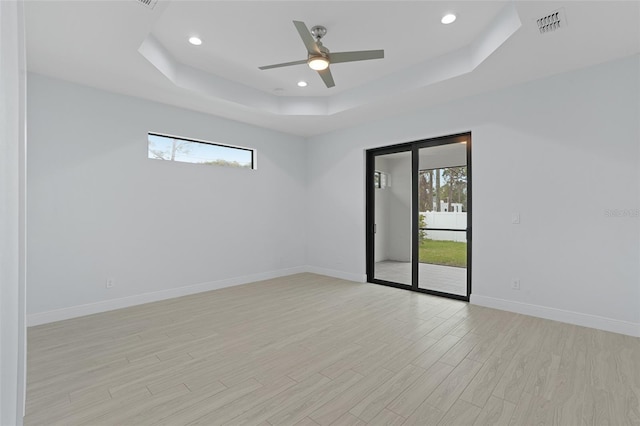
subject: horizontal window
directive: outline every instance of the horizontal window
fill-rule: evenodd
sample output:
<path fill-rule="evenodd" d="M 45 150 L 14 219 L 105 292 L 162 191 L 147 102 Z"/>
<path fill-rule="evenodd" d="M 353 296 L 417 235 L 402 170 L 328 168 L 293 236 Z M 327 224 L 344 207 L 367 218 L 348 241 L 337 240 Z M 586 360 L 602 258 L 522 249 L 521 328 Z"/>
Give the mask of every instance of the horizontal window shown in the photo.
<path fill-rule="evenodd" d="M 256 168 L 255 149 L 225 145 L 217 143 L 188 139 L 174 136 L 165 135 L 154 133 L 148 133 L 148 158 L 152 159 L 210 165 L 255 169 Z"/>

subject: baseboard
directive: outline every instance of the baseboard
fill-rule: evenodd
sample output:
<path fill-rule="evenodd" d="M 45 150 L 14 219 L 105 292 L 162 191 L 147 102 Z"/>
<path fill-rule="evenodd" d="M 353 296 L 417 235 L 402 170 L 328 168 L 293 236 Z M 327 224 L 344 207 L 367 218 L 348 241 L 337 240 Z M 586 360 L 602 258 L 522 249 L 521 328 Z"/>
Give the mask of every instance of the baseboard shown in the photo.
<path fill-rule="evenodd" d="M 640 337 L 640 324 L 604 317 L 559 309 L 514 301 L 472 294 L 470 302 L 476 305 L 498 309 L 567 323 L 623 334 L 636 337 Z"/>
<path fill-rule="evenodd" d="M 308 272 L 308 268 L 303 266 L 293 268 L 278 270 L 221 280 L 180 287 L 114 299 L 49 311 L 27 315 L 27 326 L 34 326 L 79 317 L 147 303 L 179 297 L 244 284 L 301 273 Z"/>
<path fill-rule="evenodd" d="M 27 326 L 34 326 L 128 307 L 234 286 L 306 272 L 313 273 L 356 282 L 366 282 L 366 275 L 356 274 L 330 269 L 313 266 L 298 267 L 266 272 L 244 276 L 147 293 L 55 310 L 27 315 Z M 477 305 L 548 319 L 608 331 L 632 336 L 640 338 L 640 324 L 587 314 L 486 296 L 472 294 L 470 303 Z"/>
<path fill-rule="evenodd" d="M 350 281 L 361 282 L 366 282 L 366 274 L 357 274 L 336 270 L 324 268 L 313 266 L 306 266 L 306 272 L 308 272 L 323 275 L 346 280 Z"/>

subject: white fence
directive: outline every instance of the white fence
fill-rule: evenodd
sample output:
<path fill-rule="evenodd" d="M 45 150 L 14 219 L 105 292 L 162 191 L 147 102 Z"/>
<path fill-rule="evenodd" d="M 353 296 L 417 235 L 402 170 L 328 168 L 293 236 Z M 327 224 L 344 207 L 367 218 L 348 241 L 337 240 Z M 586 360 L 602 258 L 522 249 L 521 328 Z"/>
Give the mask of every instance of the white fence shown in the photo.
<path fill-rule="evenodd" d="M 425 218 L 426 227 L 431 228 L 441 228 L 467 230 L 467 212 L 419 212 Z M 438 231 L 428 230 L 426 237 L 429 239 L 462 242 L 466 242 L 466 232 L 452 231 Z"/>

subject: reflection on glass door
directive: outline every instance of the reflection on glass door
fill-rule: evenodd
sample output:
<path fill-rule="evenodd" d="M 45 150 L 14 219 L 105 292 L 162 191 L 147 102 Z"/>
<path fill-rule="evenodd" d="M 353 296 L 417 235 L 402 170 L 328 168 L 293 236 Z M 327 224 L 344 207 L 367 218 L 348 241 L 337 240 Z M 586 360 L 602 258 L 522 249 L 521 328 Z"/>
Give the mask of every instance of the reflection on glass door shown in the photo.
<path fill-rule="evenodd" d="M 373 180 L 375 204 L 374 213 L 374 242 L 375 248 L 374 277 L 379 280 L 408 286 L 412 286 L 412 151 L 405 151 L 375 156 L 374 167 L 375 167 Z"/>
<path fill-rule="evenodd" d="M 463 296 L 467 296 L 467 216 L 468 212 L 467 195 L 467 151 L 465 142 L 420 148 L 418 152 L 419 157 L 418 176 L 418 203 L 419 215 L 418 238 L 418 288 Z"/>
<path fill-rule="evenodd" d="M 463 134 L 374 149 L 367 152 L 367 281 L 465 300 L 469 300 L 471 289 L 470 275 L 471 213 L 470 145 L 471 134 Z"/>

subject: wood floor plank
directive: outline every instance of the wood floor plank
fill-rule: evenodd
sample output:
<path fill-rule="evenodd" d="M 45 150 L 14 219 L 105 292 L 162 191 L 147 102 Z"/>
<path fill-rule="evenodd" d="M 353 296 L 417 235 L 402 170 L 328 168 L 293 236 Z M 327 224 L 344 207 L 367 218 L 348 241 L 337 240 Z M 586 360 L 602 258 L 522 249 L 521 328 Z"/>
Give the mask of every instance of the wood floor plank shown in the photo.
<path fill-rule="evenodd" d="M 438 423 L 439 426 L 449 426 L 472 425 L 481 412 L 481 409 L 475 405 L 462 400 L 457 400 L 445 415 Z"/>
<path fill-rule="evenodd" d="M 499 345 L 506 339 L 505 333 L 489 334 L 485 339 L 480 340 L 469 353 L 466 357 L 471 360 L 482 363 L 486 362 L 490 357 Z"/>
<path fill-rule="evenodd" d="M 205 414 L 192 421 L 189 421 L 185 424 L 192 425 L 198 425 L 217 426 L 228 422 L 260 404 L 273 398 L 297 384 L 295 381 L 287 377 L 282 377 L 259 388 L 227 404 L 220 408 L 211 410 L 205 407 Z M 175 424 L 169 416 L 166 420 L 158 423 L 169 426 Z"/>
<path fill-rule="evenodd" d="M 426 336 L 422 337 L 409 346 L 404 348 L 399 354 L 397 354 L 383 364 L 384 368 L 397 372 L 404 368 L 416 358 L 422 354 L 439 341 L 432 337 Z"/>
<path fill-rule="evenodd" d="M 153 407 L 146 411 L 139 411 L 127 419 L 128 424 L 162 423 L 163 424 L 185 424 L 198 419 L 211 412 L 231 403 L 256 390 L 262 388 L 262 385 L 254 379 L 250 379 L 245 382 L 239 384 L 233 387 L 222 390 L 203 390 L 194 392 Z"/>
<path fill-rule="evenodd" d="M 351 409 L 351 413 L 361 419 L 368 422 L 374 418 L 393 400 L 417 379 L 425 370 L 419 367 L 413 365 L 409 365 L 397 373 L 385 383 L 379 386 L 369 395 Z"/>
<path fill-rule="evenodd" d="M 437 316 L 433 316 L 433 317 L 425 320 L 421 320 L 421 323 L 417 324 L 412 327 L 407 327 L 405 331 L 403 332 L 403 336 L 409 339 L 414 340 L 419 340 L 425 336 L 438 326 L 446 321 L 446 319 Z"/>
<path fill-rule="evenodd" d="M 334 426 L 366 426 L 367 423 L 353 415 L 347 412 L 336 420 L 335 422 L 331 423 Z"/>
<path fill-rule="evenodd" d="M 253 425 L 265 421 L 276 413 L 300 402 L 304 400 L 316 391 L 324 387 L 331 380 L 323 376 L 316 374 L 295 385 L 274 397 L 236 417 L 230 420 L 227 424 L 232 425 Z"/>
<path fill-rule="evenodd" d="M 389 363 L 389 361 L 401 356 L 414 342 L 410 340 L 404 339 L 402 341 L 388 347 L 383 351 L 377 352 L 368 357 L 364 358 L 361 362 L 354 366 L 353 365 L 353 370 L 363 375 L 367 375 L 383 367 Z"/>
<path fill-rule="evenodd" d="M 379 370 L 367 376 L 358 382 L 346 392 L 337 396 L 308 415 L 320 425 L 330 425 L 337 421 L 362 400 L 380 386 L 385 383 L 393 377 L 394 373 L 384 369 Z M 344 418 L 349 419 L 350 415 Z"/>
<path fill-rule="evenodd" d="M 431 394 L 426 401 L 426 402 L 446 413 L 456 401 L 480 369 L 482 364 L 468 359 L 464 359 Z"/>
<path fill-rule="evenodd" d="M 363 362 L 366 358 L 386 349 L 387 349 L 388 343 L 379 342 L 375 342 L 363 346 L 358 350 L 347 355 L 341 358 L 332 364 L 320 371 L 321 374 L 330 378 L 333 379 L 344 373 L 348 370 L 353 369 L 358 365 Z"/>
<path fill-rule="evenodd" d="M 491 356 L 483 365 L 479 371 L 461 395 L 460 399 L 473 404 L 481 408 L 483 408 L 502 376 L 509 362 L 499 357 Z"/>
<path fill-rule="evenodd" d="M 307 417 L 304 418 L 295 424 L 295 426 L 317 426 L 318 424 L 311 419 Z"/>
<path fill-rule="evenodd" d="M 412 384 L 393 400 L 387 407 L 394 412 L 407 418 L 415 411 L 446 378 L 455 368 L 445 364 L 437 362 L 423 374 Z"/>
<path fill-rule="evenodd" d="M 515 409 L 509 424 L 513 426 L 528 425 L 541 425 L 554 424 L 553 420 L 554 416 L 554 403 L 539 395 L 534 395 L 525 392 L 521 396 Z M 612 424 L 610 423 L 587 423 L 585 424 L 598 425 Z"/>
<path fill-rule="evenodd" d="M 455 367 L 469 354 L 480 341 L 485 339 L 487 337 L 471 333 L 467 333 L 441 357 L 440 361 Z"/>
<path fill-rule="evenodd" d="M 445 413 L 438 409 L 432 406 L 425 401 L 408 417 L 403 426 L 413 426 L 436 425 L 441 420 Z"/>
<path fill-rule="evenodd" d="M 418 356 L 411 363 L 426 369 L 430 367 L 434 364 L 452 347 L 461 339 L 450 335 L 445 335 L 435 344 Z"/>
<path fill-rule="evenodd" d="M 280 411 L 267 419 L 268 422 L 273 425 L 293 425 L 338 395 L 344 392 L 364 377 L 350 369 L 342 375 L 334 379 L 325 386 L 303 400 Z"/>
<path fill-rule="evenodd" d="M 499 398 L 507 400 L 514 403 L 518 402 L 522 394 L 536 362 L 536 358 L 523 353 L 524 354 L 517 354 L 509 363 L 499 382 L 493 390 L 493 394 Z"/>
<path fill-rule="evenodd" d="M 190 393 L 189 389 L 182 384 L 171 388 L 167 389 L 151 398 L 144 399 L 135 404 L 122 404 L 117 411 L 110 410 L 101 412 L 100 414 L 83 419 L 79 424 L 107 425 L 140 424 L 140 421 L 132 420 L 140 416 L 145 417 L 143 413 L 150 412 L 156 407 L 163 405 Z M 75 423 L 65 418 L 65 424 L 73 424 Z"/>
<path fill-rule="evenodd" d="M 369 422 L 370 425 L 389 426 L 400 426 L 405 422 L 405 418 L 387 409 L 383 409 L 380 413 Z"/>
<path fill-rule="evenodd" d="M 515 409 L 516 405 L 508 401 L 503 400 L 492 395 L 488 400 L 481 412 L 473 424 L 475 426 L 504 426 L 508 425 Z M 580 424 L 570 422 L 566 425 L 575 424 Z"/>

